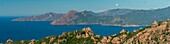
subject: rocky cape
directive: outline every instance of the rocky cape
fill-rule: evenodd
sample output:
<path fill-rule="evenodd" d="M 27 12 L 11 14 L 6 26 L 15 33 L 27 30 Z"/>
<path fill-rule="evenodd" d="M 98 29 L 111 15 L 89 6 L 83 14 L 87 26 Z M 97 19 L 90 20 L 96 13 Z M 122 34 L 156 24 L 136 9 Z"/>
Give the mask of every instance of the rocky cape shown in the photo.
<path fill-rule="evenodd" d="M 167 8 L 154 9 L 148 10 L 144 10 L 128 9 L 114 9 L 108 10 L 101 12 L 97 13 L 90 11 L 84 10 L 86 11 L 82 11 L 78 12 L 80 11 L 70 10 L 69 12 L 62 14 L 52 13 L 54 12 L 44 14 L 39 16 L 34 16 L 23 18 L 19 18 L 12 20 L 15 21 L 54 21 L 50 23 L 53 25 L 64 25 L 79 24 L 105 24 L 120 25 L 149 25 L 151 24 L 153 20 L 159 21 L 163 21 L 168 19 L 170 18 L 169 14 L 170 16 L 170 7 L 165 7 Z"/>
<path fill-rule="evenodd" d="M 40 40 L 25 40 L 17 41 L 13 41 L 10 39 L 5 42 L 8 44 L 170 44 L 170 20 L 165 21 L 159 22 L 154 21 L 151 26 L 147 26 L 146 28 L 140 28 L 139 30 L 135 30 L 132 32 L 127 31 L 123 29 L 119 34 L 114 34 L 110 36 L 102 36 L 94 34 L 93 35 L 93 30 L 92 32 L 91 28 L 87 27 L 89 28 L 85 28 L 81 30 L 77 30 L 72 32 L 63 32 L 63 34 L 58 36 L 48 36 Z"/>
<path fill-rule="evenodd" d="M 12 19 L 14 20 L 11 21 L 52 21 L 57 19 L 61 17 L 62 16 L 64 15 L 60 13 L 57 13 L 59 14 L 52 12 L 47 12 L 47 13 L 37 16 L 31 16 L 23 18 Z"/>

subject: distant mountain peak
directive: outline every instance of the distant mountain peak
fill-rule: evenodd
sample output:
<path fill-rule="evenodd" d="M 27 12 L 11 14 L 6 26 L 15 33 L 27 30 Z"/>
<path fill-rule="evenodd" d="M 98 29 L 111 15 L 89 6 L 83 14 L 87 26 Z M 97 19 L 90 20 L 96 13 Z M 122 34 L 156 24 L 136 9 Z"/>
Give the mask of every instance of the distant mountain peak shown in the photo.
<path fill-rule="evenodd" d="M 85 10 L 85 11 L 80 12 L 83 14 L 91 14 L 95 12 Z"/>
<path fill-rule="evenodd" d="M 48 12 L 44 14 L 50 13 L 48 14 L 56 13 L 54 12 Z"/>
<path fill-rule="evenodd" d="M 95 13 L 93 11 L 84 10 L 84 11 L 81 12 L 91 13 Z"/>
<path fill-rule="evenodd" d="M 70 14 L 76 14 L 78 12 L 75 10 L 71 10 L 67 13 Z"/>
<path fill-rule="evenodd" d="M 47 15 L 54 15 L 58 13 L 53 12 L 48 12 L 44 14 Z"/>

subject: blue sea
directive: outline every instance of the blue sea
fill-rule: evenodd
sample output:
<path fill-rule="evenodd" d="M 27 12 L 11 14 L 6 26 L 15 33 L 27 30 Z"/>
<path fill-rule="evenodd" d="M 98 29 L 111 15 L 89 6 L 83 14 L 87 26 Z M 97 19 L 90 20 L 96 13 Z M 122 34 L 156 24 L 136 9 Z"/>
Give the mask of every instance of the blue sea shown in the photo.
<path fill-rule="evenodd" d="M 50 25 L 50 22 L 14 22 L 10 20 L 14 19 L 19 17 L 2 17 L 1 15 L 0 20 L 0 42 L 6 42 L 7 39 L 11 39 L 15 41 L 22 40 L 28 40 L 37 39 L 35 40 L 41 39 L 47 36 L 50 36 L 55 35 L 53 36 L 61 35 L 63 31 L 64 32 L 71 32 L 77 30 L 82 30 L 82 28 L 88 27 L 92 28 L 93 33 L 103 36 L 107 36 L 119 33 L 122 29 L 123 29 L 127 30 L 131 32 L 135 29 L 143 28 L 146 26 L 134 27 L 128 27 L 114 26 L 110 26 L 94 25 L 60 25 L 56 26 Z"/>

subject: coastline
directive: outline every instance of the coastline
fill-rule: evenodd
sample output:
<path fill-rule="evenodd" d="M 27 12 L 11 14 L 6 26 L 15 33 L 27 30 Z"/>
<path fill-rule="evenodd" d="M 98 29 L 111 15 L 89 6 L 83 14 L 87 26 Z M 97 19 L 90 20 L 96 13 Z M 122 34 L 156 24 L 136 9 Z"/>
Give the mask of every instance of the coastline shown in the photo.
<path fill-rule="evenodd" d="M 86 24 L 81 23 L 77 24 L 55 24 L 58 25 L 95 25 L 108 26 L 115 26 L 128 27 L 135 27 L 146 26 L 150 26 L 148 25 L 127 25 L 115 24 L 98 24 L 94 23 Z M 53 22 L 51 21 L 15 21 L 11 20 L 11 21 L 16 22 Z M 54 26 L 55 26 L 55 25 L 54 24 Z"/>

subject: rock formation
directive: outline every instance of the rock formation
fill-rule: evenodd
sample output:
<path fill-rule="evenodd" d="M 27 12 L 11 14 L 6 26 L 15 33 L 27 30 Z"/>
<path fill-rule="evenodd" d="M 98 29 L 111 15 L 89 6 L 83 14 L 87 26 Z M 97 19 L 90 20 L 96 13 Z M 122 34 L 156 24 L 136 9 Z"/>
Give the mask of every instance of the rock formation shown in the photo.
<path fill-rule="evenodd" d="M 152 27 L 157 27 L 158 25 L 158 24 L 155 20 L 152 24 Z"/>
<path fill-rule="evenodd" d="M 13 42 L 13 40 L 9 39 L 6 41 L 6 44 L 12 44 Z"/>

